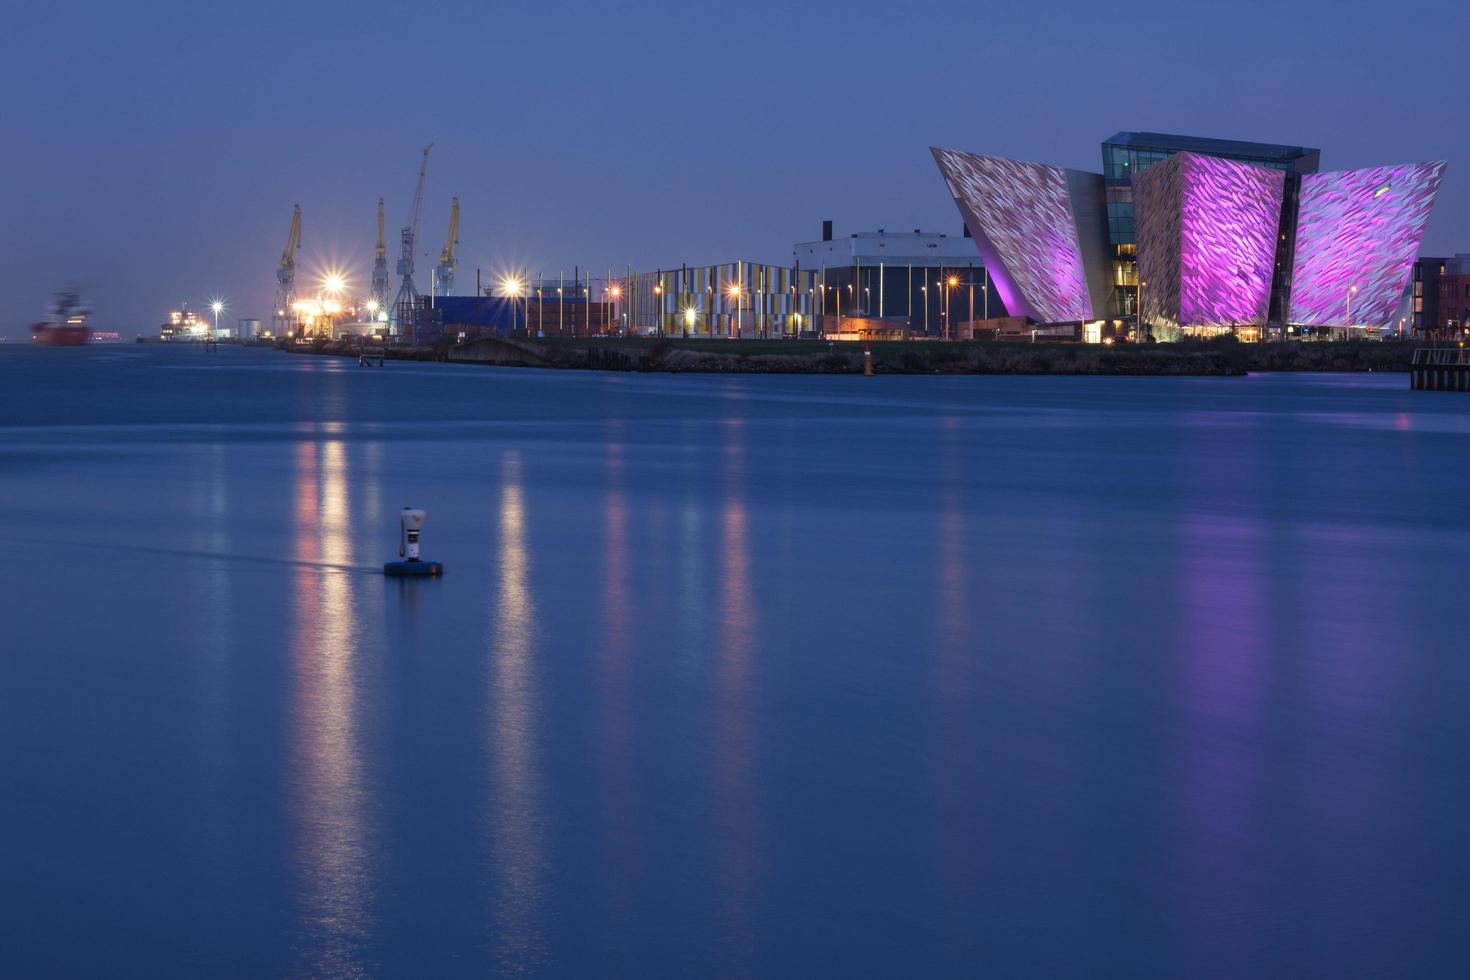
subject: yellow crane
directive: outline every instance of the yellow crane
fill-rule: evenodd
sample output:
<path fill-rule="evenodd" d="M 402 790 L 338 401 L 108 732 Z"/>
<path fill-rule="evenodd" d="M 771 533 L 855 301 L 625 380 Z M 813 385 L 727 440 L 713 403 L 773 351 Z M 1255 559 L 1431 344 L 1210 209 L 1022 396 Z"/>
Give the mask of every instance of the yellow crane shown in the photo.
<path fill-rule="evenodd" d="M 441 252 L 435 275 L 438 295 L 451 295 L 456 268 L 455 261 L 455 247 L 458 243 L 458 231 L 460 215 L 460 205 L 457 197 L 453 197 L 447 240 Z"/>

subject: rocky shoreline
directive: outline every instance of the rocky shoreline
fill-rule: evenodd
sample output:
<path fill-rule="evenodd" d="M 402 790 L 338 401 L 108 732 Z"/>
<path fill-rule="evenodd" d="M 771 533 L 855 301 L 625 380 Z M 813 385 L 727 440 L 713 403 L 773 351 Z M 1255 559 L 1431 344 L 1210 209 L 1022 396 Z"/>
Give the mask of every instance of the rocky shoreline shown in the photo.
<path fill-rule="evenodd" d="M 1352 341 L 1243 344 L 1228 338 L 1205 342 L 1114 347 L 1065 343 L 929 342 L 894 342 L 869 344 L 874 374 L 933 374 L 1237 376 L 1261 371 L 1408 371 L 1416 343 Z M 864 371 L 864 344 L 814 341 L 745 341 L 624 338 L 555 338 L 488 337 L 456 345 L 388 348 L 388 359 L 552 368 L 683 373 L 854 374 Z M 289 348 L 298 352 L 357 357 L 360 347 L 345 341 Z"/>

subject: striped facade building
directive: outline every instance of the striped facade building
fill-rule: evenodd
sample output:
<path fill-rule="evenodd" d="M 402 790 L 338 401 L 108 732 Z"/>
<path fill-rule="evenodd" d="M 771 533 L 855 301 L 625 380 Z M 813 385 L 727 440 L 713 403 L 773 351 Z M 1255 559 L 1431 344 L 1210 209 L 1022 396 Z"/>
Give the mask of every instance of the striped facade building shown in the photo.
<path fill-rule="evenodd" d="M 794 337 L 811 331 L 819 304 L 816 274 L 799 268 L 741 261 L 716 265 L 690 266 L 630 274 L 622 300 L 629 330 L 636 334 L 745 339 Z"/>

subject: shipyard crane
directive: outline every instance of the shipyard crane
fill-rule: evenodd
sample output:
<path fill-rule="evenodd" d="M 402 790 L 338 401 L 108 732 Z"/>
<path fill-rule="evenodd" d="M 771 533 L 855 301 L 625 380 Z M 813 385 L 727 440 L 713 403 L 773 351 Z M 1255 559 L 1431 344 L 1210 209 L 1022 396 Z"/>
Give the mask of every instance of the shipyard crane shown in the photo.
<path fill-rule="evenodd" d="M 384 200 L 380 197 L 377 208 L 377 239 L 370 297 L 375 317 L 385 317 L 389 316 L 390 284 L 386 260 L 386 252 L 384 236 Z"/>
<path fill-rule="evenodd" d="M 436 272 L 437 291 L 439 295 L 451 295 L 456 270 L 455 257 L 455 246 L 459 243 L 457 238 L 460 214 L 459 198 L 453 197 L 447 241 L 441 252 Z"/>
<path fill-rule="evenodd" d="M 399 333 L 411 331 L 415 316 L 419 294 L 414 281 L 414 253 L 429 152 L 432 147 L 432 143 L 424 148 L 417 183 L 410 225 L 401 229 L 401 256 L 397 264 L 397 272 L 402 278 L 394 304 L 395 328 Z"/>
<path fill-rule="evenodd" d="M 293 306 L 295 302 L 294 281 L 296 270 L 296 256 L 300 246 L 301 210 L 299 204 L 295 204 L 287 243 L 280 258 L 276 275 L 278 286 L 273 321 L 273 333 L 277 336 L 284 332 L 290 332 L 295 320 Z"/>

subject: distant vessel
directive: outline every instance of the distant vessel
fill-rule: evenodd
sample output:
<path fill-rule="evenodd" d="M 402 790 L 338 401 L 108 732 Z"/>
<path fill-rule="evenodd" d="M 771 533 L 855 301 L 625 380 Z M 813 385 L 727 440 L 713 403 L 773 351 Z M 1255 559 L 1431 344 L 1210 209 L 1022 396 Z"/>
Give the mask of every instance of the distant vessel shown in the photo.
<path fill-rule="evenodd" d="M 204 341 L 212 338 L 209 322 L 185 305 L 179 310 L 170 311 L 166 322 L 162 324 L 160 331 L 160 340 L 167 342 L 172 341 Z"/>
<path fill-rule="evenodd" d="M 82 302 L 77 292 L 66 290 L 56 294 L 45 319 L 32 325 L 33 342 L 54 346 L 81 346 L 88 342 L 93 333 L 87 323 L 91 312 Z"/>

